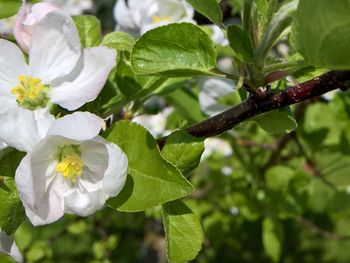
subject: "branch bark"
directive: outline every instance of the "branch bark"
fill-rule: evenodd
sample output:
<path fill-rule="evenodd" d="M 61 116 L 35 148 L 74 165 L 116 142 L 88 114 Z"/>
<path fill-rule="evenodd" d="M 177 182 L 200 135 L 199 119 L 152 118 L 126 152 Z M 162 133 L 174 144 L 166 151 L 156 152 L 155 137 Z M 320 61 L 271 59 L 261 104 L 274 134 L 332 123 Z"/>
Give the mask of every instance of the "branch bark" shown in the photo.
<path fill-rule="evenodd" d="M 320 76 L 292 87 L 288 88 L 288 89 L 274 94 L 263 96 L 251 95 L 248 99 L 226 111 L 185 129 L 190 135 L 197 137 L 202 137 L 206 138 L 218 135 L 226 131 L 231 129 L 238 124 L 260 114 L 284 107 L 319 96 L 335 89 L 347 90 L 350 86 L 350 71 L 330 71 Z M 158 145 L 162 148 L 166 141 L 166 137 L 158 139 Z"/>

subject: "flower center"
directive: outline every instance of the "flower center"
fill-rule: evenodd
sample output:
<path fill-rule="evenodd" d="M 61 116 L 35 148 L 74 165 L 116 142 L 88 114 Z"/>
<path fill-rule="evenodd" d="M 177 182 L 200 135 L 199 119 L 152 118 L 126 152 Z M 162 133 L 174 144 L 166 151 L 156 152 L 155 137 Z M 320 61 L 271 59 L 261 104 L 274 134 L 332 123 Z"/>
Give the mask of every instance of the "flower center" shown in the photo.
<path fill-rule="evenodd" d="M 67 180 L 71 180 L 73 183 L 76 182 L 77 178 L 80 178 L 81 176 L 84 165 L 84 163 L 80 156 L 81 155 L 80 148 L 79 146 L 75 145 L 62 145 L 60 146 L 59 147 L 59 151 L 58 158 L 59 162 L 56 167 L 56 172 L 58 172 L 62 174 Z"/>
<path fill-rule="evenodd" d="M 154 15 L 153 17 L 152 15 L 152 20 L 154 24 L 157 24 L 163 22 L 168 22 L 172 19 L 170 17 L 166 16 L 160 16 Z"/>
<path fill-rule="evenodd" d="M 17 102 L 23 107 L 30 110 L 34 110 L 37 108 L 42 108 L 46 106 L 49 100 L 47 95 L 48 91 L 48 86 L 42 83 L 41 79 L 35 78 L 28 76 L 20 76 L 18 77 L 20 84 L 12 89 L 10 93 L 17 95 Z"/>

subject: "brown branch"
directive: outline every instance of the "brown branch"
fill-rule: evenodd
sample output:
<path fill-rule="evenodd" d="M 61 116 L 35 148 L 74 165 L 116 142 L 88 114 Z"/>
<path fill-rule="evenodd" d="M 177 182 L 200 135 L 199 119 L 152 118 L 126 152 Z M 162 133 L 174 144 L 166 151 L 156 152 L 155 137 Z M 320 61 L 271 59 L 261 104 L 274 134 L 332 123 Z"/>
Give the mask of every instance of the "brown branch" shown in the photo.
<path fill-rule="evenodd" d="M 248 99 L 226 111 L 185 129 L 190 134 L 196 137 L 202 137 L 206 138 L 218 135 L 226 131 L 231 129 L 238 124 L 260 114 L 284 107 L 319 96 L 333 90 L 338 89 L 345 90 L 350 87 L 350 71 L 331 71 L 320 76 L 292 87 L 278 93 L 265 96 L 252 96 Z M 158 143 L 161 149 L 166 140 L 166 136 L 158 140 Z"/>
<path fill-rule="evenodd" d="M 324 238 L 324 239 L 333 240 L 349 240 L 350 238 L 350 236 L 344 236 L 338 235 L 327 230 L 323 229 L 316 225 L 311 221 L 301 216 L 300 216 L 296 218 L 296 220 L 297 222 L 307 228 L 312 232 Z"/>

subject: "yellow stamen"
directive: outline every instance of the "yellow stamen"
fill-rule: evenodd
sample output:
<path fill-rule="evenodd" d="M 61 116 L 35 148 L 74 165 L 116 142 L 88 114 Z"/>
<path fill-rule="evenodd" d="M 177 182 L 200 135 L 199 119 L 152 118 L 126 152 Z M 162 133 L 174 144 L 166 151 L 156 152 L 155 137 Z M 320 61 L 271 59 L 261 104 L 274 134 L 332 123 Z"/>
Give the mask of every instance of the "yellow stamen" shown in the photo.
<path fill-rule="evenodd" d="M 47 92 L 47 87 L 42 83 L 41 79 L 25 76 L 19 76 L 18 79 L 20 84 L 12 89 L 10 93 L 17 95 L 17 100 L 20 105 L 28 109 L 33 110 L 39 107 L 45 107 L 48 101 Z"/>
<path fill-rule="evenodd" d="M 76 182 L 77 178 L 81 177 L 84 165 L 83 161 L 80 157 L 80 153 L 79 146 L 69 145 L 59 146 L 59 162 L 56 167 L 56 172 L 58 172 L 62 174 L 67 180 L 71 180 L 73 183 Z"/>
<path fill-rule="evenodd" d="M 156 24 L 163 22 L 168 22 L 172 19 L 170 17 L 166 16 L 160 17 L 162 16 L 158 16 L 154 15 L 156 16 L 152 16 L 153 23 Z"/>

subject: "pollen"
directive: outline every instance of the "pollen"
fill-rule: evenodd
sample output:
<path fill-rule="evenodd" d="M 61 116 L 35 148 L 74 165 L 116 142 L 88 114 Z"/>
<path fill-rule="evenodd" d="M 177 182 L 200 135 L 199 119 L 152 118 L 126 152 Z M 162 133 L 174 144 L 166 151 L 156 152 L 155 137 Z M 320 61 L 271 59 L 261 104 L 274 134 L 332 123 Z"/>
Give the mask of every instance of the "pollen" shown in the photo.
<path fill-rule="evenodd" d="M 154 15 L 156 16 L 152 16 L 152 20 L 154 24 L 157 24 L 163 22 L 168 22 L 172 19 L 170 17 L 166 16 L 160 17 L 162 16 L 158 16 Z"/>
<path fill-rule="evenodd" d="M 48 101 L 47 90 L 48 92 L 48 87 L 42 83 L 41 79 L 35 78 L 28 76 L 19 76 L 18 79 L 20 84 L 12 89 L 11 93 L 17 96 L 17 102 L 23 107 L 27 109 L 33 110 L 37 108 L 42 108 L 46 106 Z"/>
<path fill-rule="evenodd" d="M 58 158 L 59 162 L 56 166 L 56 172 L 60 173 L 66 178 L 64 179 L 71 180 L 74 184 L 77 180 L 77 179 L 81 177 L 84 165 L 84 163 L 80 156 L 80 151 L 79 146 L 73 145 L 64 145 L 59 147 L 59 151 Z"/>

